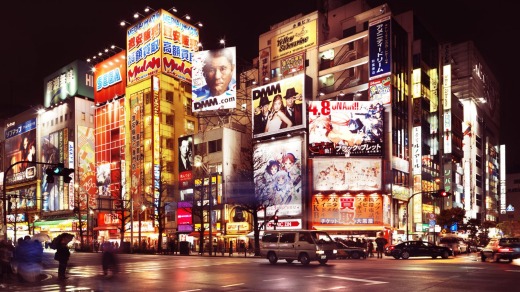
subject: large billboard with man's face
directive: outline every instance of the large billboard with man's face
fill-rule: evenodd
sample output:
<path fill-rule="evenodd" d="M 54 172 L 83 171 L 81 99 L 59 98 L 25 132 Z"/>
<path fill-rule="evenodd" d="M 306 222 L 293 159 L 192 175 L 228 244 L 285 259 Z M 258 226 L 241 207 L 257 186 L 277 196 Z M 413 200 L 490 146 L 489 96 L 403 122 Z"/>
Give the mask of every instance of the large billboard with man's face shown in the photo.
<path fill-rule="evenodd" d="M 236 47 L 229 47 L 217 50 L 202 51 L 195 53 L 193 62 L 192 107 L 192 111 L 206 111 L 213 110 L 232 109 L 236 108 Z"/>

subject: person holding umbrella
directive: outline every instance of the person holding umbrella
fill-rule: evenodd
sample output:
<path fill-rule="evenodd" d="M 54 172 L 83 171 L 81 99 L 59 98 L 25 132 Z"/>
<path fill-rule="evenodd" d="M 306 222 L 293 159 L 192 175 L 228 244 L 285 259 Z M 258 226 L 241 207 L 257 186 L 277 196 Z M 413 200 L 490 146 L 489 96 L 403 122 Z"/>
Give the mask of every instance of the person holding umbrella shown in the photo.
<path fill-rule="evenodd" d="M 56 247 L 56 251 L 54 259 L 59 262 L 58 273 L 58 280 L 64 280 L 68 278 L 65 275 L 68 262 L 70 256 L 70 252 L 68 247 L 68 243 L 73 239 L 74 235 L 67 233 L 62 233 L 55 239 L 57 244 Z"/>

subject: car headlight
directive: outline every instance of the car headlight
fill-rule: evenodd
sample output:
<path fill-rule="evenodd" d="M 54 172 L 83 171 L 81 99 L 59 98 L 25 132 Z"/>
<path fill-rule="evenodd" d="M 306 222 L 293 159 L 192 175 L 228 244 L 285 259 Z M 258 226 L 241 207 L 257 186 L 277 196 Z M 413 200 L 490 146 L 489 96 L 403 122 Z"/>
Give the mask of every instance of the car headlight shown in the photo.
<path fill-rule="evenodd" d="M 326 253 L 322 250 L 317 250 L 316 253 L 320 255 Z"/>

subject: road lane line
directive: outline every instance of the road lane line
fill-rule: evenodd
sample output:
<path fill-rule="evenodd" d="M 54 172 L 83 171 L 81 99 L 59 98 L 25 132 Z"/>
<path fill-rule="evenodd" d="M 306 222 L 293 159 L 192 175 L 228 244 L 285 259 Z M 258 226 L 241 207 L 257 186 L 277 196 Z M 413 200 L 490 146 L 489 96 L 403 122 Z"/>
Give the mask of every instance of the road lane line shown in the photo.
<path fill-rule="evenodd" d="M 237 284 L 232 284 L 220 286 L 224 288 L 237 286 L 244 285 L 244 283 L 235 283 Z"/>
<path fill-rule="evenodd" d="M 360 282 L 364 282 L 371 285 L 378 284 L 387 284 L 388 282 L 379 281 L 369 280 L 354 278 L 345 277 L 326 275 L 317 275 L 315 276 L 327 278 L 331 278 L 343 280 L 354 281 Z"/>

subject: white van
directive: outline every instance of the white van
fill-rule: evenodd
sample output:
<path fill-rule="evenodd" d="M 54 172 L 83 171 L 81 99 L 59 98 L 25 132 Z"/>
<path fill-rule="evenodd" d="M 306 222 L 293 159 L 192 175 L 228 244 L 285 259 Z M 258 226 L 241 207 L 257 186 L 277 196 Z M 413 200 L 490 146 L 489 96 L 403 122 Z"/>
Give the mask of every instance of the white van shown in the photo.
<path fill-rule="evenodd" d="M 304 265 L 308 265 L 312 261 L 317 261 L 321 264 L 326 264 L 329 259 L 334 259 L 337 253 L 336 244 L 330 236 L 325 231 L 307 230 L 282 230 L 278 231 L 265 231 L 261 241 L 260 250 L 260 256 L 268 259 L 271 264 L 276 264 L 279 259 L 285 259 L 289 264 L 296 260 Z"/>
<path fill-rule="evenodd" d="M 464 242 L 463 239 L 456 236 L 446 235 L 448 236 L 441 237 L 439 241 L 439 245 L 451 248 L 453 251 L 454 255 L 456 255 L 468 252 L 468 250 L 467 246 Z"/>

